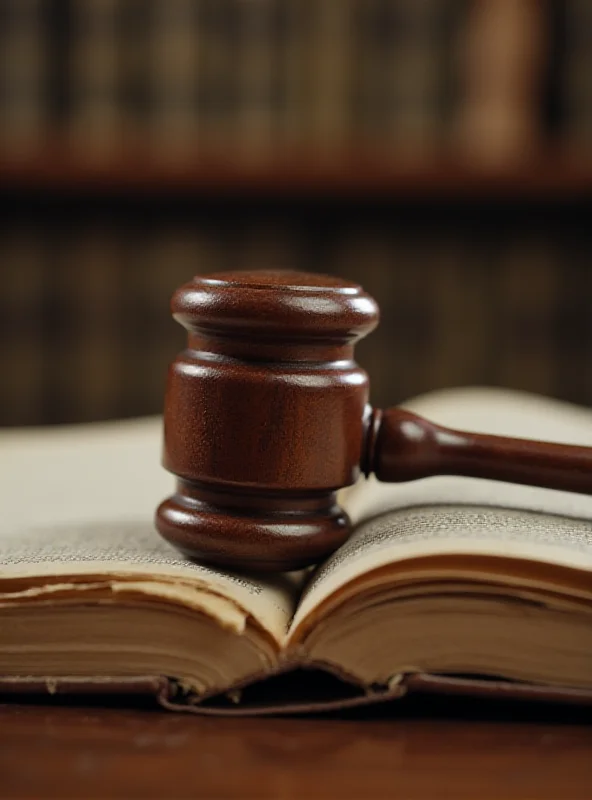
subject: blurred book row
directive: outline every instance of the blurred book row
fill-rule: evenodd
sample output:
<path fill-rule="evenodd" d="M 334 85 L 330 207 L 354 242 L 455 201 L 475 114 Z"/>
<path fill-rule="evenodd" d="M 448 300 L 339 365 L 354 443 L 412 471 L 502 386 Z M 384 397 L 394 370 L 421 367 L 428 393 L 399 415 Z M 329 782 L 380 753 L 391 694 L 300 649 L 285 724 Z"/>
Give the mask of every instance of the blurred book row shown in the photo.
<path fill-rule="evenodd" d="M 369 149 L 387 157 L 424 156 L 445 147 L 471 158 L 495 160 L 524 158 L 554 130 L 569 144 L 592 147 L 592 4 L 586 0 L 495 0 L 169 0 L 2 0 L 0 7 L 0 128 L 4 155 L 19 155 L 57 140 L 92 155 L 143 144 L 159 159 L 220 151 L 236 158 L 257 158 L 275 152 L 318 151 L 326 157 L 346 148 Z"/>
<path fill-rule="evenodd" d="M 358 345 L 357 358 L 370 373 L 374 404 L 390 404 L 429 389 L 462 384 L 499 384 L 592 404 L 592 324 L 590 314 L 592 244 L 582 227 L 545 233 L 535 228 L 516 232 L 513 228 L 467 233 L 459 227 L 435 226 L 426 237 L 421 226 L 396 226 L 390 231 L 359 227 L 324 238 L 303 237 L 301 232 L 262 223 L 258 228 L 219 234 L 204 230 L 120 228 L 86 225 L 77 230 L 5 230 L 0 236 L 3 290 L 0 294 L 0 371 L 5 377 L 0 394 L 0 425 L 101 419 L 161 411 L 167 364 L 185 344 L 185 331 L 169 316 L 168 301 L 174 289 L 196 274 L 220 269 L 285 266 L 337 273 L 358 281 L 381 302 L 382 321 L 377 331 Z"/>

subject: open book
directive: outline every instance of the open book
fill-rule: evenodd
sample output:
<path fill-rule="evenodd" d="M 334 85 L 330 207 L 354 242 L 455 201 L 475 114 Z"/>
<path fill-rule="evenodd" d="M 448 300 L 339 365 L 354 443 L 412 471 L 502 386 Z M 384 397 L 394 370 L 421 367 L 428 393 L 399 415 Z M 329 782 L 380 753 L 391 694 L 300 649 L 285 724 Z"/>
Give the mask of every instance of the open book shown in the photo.
<path fill-rule="evenodd" d="M 156 534 L 151 520 L 157 503 L 170 492 L 172 479 L 160 466 L 161 424 L 159 418 L 52 429 L 6 431 L 0 434 L 0 691 L 154 691 L 165 706 L 214 713 L 250 713 L 255 710 L 327 708 L 397 697 L 413 689 L 488 693 L 592 703 L 592 497 L 450 476 L 394 486 L 366 480 L 342 492 L 342 500 L 355 524 L 354 534 L 340 550 L 314 570 L 266 577 L 225 572 L 186 560 Z M 469 430 L 592 445 L 592 411 L 533 396 L 493 389 L 464 389 L 428 394 L 406 406 L 442 424 Z"/>

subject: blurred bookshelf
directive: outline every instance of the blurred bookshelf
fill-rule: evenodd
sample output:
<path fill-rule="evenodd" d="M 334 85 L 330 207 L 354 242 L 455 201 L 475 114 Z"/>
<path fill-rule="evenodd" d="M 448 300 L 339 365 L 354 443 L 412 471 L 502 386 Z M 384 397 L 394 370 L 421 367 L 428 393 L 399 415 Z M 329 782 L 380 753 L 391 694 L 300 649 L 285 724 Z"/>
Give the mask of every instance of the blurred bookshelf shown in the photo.
<path fill-rule="evenodd" d="M 84 420 L 158 412 L 166 364 L 183 342 L 183 332 L 168 317 L 168 296 L 194 273 L 219 269 L 282 266 L 342 273 L 365 284 L 384 306 L 382 327 L 359 349 L 362 362 L 371 373 L 375 403 L 393 402 L 431 388 L 464 383 L 503 384 L 592 404 L 592 290 L 590 210 L 592 202 L 592 3 L 585 0 L 0 0 L 0 197 L 6 210 L 0 220 L 0 329 L 0 368 L 12 377 L 0 398 L 0 425 Z M 77 298 L 84 297 L 87 314 L 78 310 Z"/>
<path fill-rule="evenodd" d="M 582 0 L 309 0 L 1 0 L 0 37 L 3 50 L 0 69 L 0 178 L 5 186 L 53 189 L 136 188 L 157 193 L 161 188 L 303 192 L 423 193 L 434 196 L 498 192 L 523 196 L 592 193 L 592 4 Z"/>

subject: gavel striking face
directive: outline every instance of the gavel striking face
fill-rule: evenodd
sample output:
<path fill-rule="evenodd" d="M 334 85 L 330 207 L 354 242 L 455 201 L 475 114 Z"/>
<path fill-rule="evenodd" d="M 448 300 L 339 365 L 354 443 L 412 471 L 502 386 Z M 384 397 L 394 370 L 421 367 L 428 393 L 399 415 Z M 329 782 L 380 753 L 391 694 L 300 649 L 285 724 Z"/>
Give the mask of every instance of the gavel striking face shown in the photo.
<path fill-rule="evenodd" d="M 486 478 L 585 493 L 592 492 L 592 448 L 547 443 L 451 431 L 402 409 L 374 410 L 368 405 L 368 376 L 353 360 L 354 344 L 378 325 L 377 303 L 356 284 L 324 275 L 277 271 L 223 272 L 195 279 L 175 292 L 171 303 L 174 317 L 188 330 L 188 346 L 170 366 L 164 413 L 164 466 L 177 476 L 177 492 L 159 506 L 155 521 L 161 534 L 186 554 L 209 563 L 252 570 L 292 570 L 316 563 L 338 548 L 349 536 L 349 520 L 336 503 L 336 491 L 373 472 L 380 481 L 403 481 L 444 474 Z"/>

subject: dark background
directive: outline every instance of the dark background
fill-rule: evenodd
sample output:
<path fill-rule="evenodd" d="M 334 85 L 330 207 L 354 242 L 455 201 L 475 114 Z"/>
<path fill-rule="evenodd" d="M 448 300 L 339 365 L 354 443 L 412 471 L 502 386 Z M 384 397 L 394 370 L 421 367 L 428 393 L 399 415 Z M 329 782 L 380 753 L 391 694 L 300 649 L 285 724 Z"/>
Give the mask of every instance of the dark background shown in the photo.
<path fill-rule="evenodd" d="M 390 404 L 433 388 L 470 384 L 510 386 L 592 405 L 591 231 L 592 167 L 592 2 L 519 0 L 215 0 L 0 0 L 0 424 L 4 426 L 87 421 L 160 412 L 167 364 L 184 344 L 184 331 L 169 317 L 168 302 L 174 289 L 194 274 L 229 268 L 290 267 L 341 274 L 360 281 L 382 306 L 382 326 L 359 346 L 358 359 L 370 373 L 374 404 Z"/>

